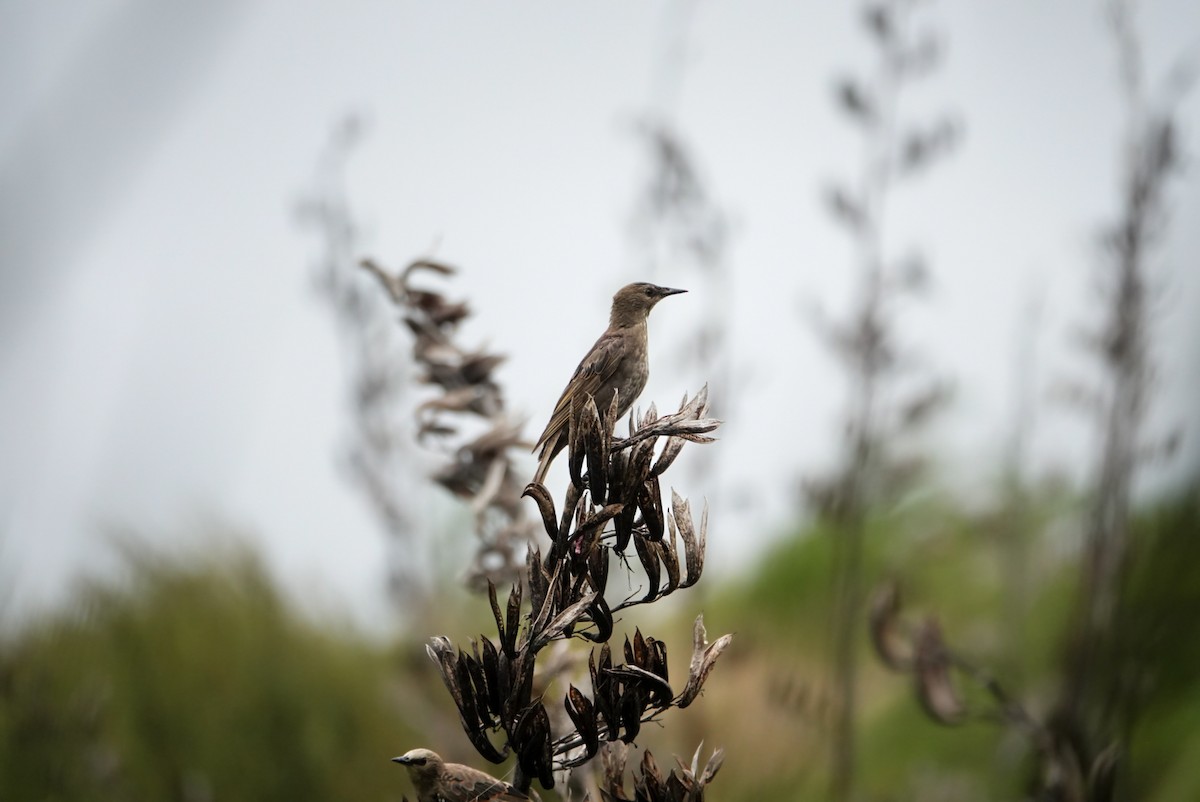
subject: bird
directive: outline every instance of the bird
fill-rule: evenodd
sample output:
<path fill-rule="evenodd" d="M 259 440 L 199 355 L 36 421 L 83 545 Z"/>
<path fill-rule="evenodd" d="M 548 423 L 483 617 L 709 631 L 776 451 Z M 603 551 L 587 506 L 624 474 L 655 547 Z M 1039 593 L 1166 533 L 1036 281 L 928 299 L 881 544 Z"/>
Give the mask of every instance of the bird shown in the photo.
<path fill-rule="evenodd" d="M 426 748 L 417 748 L 391 759 L 407 768 L 419 802 L 529 802 L 530 798 L 512 785 L 466 765 L 444 762 L 438 754 Z"/>
<path fill-rule="evenodd" d="M 609 326 L 582 359 L 559 399 L 546 427 L 533 449 L 538 455 L 539 463 L 533 482 L 542 483 L 553 459 L 568 444 L 572 404 L 577 405 L 577 416 L 589 395 L 602 415 L 608 411 L 615 391 L 618 396 L 617 417 L 623 416 L 643 390 L 649 375 L 647 318 L 654 306 L 664 298 L 687 291 L 637 281 L 624 286 L 613 296 Z"/>

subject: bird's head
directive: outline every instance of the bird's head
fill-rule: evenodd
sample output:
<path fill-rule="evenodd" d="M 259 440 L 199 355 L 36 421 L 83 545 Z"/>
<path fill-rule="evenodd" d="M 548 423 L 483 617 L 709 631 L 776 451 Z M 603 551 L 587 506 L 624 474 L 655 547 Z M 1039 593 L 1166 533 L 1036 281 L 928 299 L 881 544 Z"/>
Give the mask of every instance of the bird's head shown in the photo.
<path fill-rule="evenodd" d="M 635 325 L 645 320 L 651 309 L 662 299 L 669 296 L 686 292 L 686 290 L 663 287 L 645 282 L 637 282 L 625 286 L 614 295 L 610 322 L 615 326 L 626 326 Z"/>
<path fill-rule="evenodd" d="M 442 769 L 443 762 L 438 754 L 428 749 L 418 748 L 409 751 L 402 755 L 392 758 L 392 761 L 405 766 L 414 778 L 423 776 L 436 777 Z"/>

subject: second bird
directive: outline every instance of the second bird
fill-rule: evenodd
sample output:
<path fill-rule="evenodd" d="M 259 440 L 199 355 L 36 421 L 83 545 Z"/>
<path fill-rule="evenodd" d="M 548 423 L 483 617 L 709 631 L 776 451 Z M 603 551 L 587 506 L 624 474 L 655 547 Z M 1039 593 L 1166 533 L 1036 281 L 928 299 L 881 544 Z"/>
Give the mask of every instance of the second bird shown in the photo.
<path fill-rule="evenodd" d="M 640 282 L 626 285 L 614 295 L 609 326 L 580 362 L 555 407 L 549 422 L 534 448 L 535 453 L 540 448 L 538 468 L 533 481 L 541 484 L 553 459 L 568 443 L 572 404 L 581 412 L 589 395 L 594 399 L 597 408 L 603 416 L 610 407 L 614 391 L 618 394 L 618 417 L 623 416 L 643 390 L 649 376 L 647 318 L 652 308 L 663 298 L 686 291 Z"/>

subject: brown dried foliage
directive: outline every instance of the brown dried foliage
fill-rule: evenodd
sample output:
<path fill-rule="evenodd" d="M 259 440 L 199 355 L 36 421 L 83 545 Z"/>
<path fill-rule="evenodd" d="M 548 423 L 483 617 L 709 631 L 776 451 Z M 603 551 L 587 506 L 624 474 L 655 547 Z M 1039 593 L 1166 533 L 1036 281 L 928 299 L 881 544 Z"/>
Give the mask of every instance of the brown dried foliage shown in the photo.
<path fill-rule="evenodd" d="M 518 578 L 523 570 L 524 550 L 536 527 L 519 502 L 521 485 L 512 449 L 527 449 L 519 430 L 506 413 L 504 394 L 493 374 L 505 357 L 482 349 L 467 349 L 455 341 L 459 325 L 471 315 L 467 303 L 450 299 L 441 292 L 415 283 L 414 279 L 422 274 L 449 277 L 456 271 L 450 266 L 430 260 L 416 260 L 394 275 L 368 258 L 361 266 L 374 275 L 403 314 L 403 321 L 413 337 L 412 355 L 421 369 L 420 381 L 438 388 L 441 394 L 420 404 L 416 409 L 418 441 L 439 440 L 452 457 L 433 477 L 434 481 L 471 505 L 479 544 L 467 575 L 469 584 L 481 591 L 490 582 L 511 582 Z M 483 433 L 469 436 L 462 432 L 474 421 L 483 423 Z"/>
<path fill-rule="evenodd" d="M 416 516 L 405 488 L 411 481 L 411 439 L 400 416 L 410 382 L 407 365 L 399 358 L 392 319 L 378 302 L 376 290 L 357 280 L 353 267 L 361 248 L 362 232 L 343 186 L 346 164 L 364 129 L 360 121 L 352 116 L 337 124 L 319 164 L 314 189 L 297 203 L 297 220 L 320 236 L 320 254 L 312 266 L 315 287 L 332 312 L 346 349 L 351 416 L 350 429 L 342 448 L 344 464 L 387 537 L 388 587 L 393 599 L 401 609 L 412 609 L 412 603 L 426 588 L 419 563 L 412 558 Z"/>
<path fill-rule="evenodd" d="M 639 771 L 633 775 L 634 787 L 632 795 L 626 788 L 626 768 L 629 750 L 623 742 L 614 742 L 605 745 L 601 753 L 603 772 L 600 794 L 602 802 L 701 802 L 704 798 L 704 792 L 722 766 L 724 758 L 723 749 L 716 749 L 702 767 L 699 762 L 702 744 L 695 751 L 690 766 L 676 758 L 676 766 L 665 776 L 650 751 L 644 751 Z"/>
<path fill-rule="evenodd" d="M 1105 802 L 1113 798 L 1115 777 L 1120 757 L 1119 745 L 1113 742 L 1089 763 L 1080 760 L 1075 750 L 1055 736 L 1053 716 L 1047 721 L 1033 715 L 997 678 L 953 649 L 944 639 L 936 616 L 927 616 L 917 624 L 904 618 L 898 584 L 888 581 L 877 588 L 870 601 L 871 640 L 881 661 L 891 669 L 912 675 L 914 693 L 923 711 L 933 722 L 945 726 L 957 726 L 973 721 L 989 721 L 1013 728 L 1024 736 L 1037 759 L 1038 773 L 1034 781 L 1041 799 L 1059 799 L 1068 802 Z"/>
<path fill-rule="evenodd" d="M 925 466 L 920 455 L 899 453 L 903 441 L 941 408 L 949 395 L 946 383 L 935 378 L 903 376 L 913 363 L 896 330 L 897 302 L 924 289 L 929 272 L 919 255 L 891 256 L 883 235 L 888 204 L 898 183 L 927 168 L 949 152 L 959 139 L 959 127 L 950 115 L 911 125 L 897 114 L 901 90 L 928 74 L 939 61 L 940 47 L 934 34 L 916 29 L 917 4 L 908 0 L 875 0 L 862 7 L 859 18 L 875 54 L 875 67 L 868 76 L 844 75 L 833 83 L 834 102 L 848 124 L 863 137 L 865 157 L 857 178 L 828 185 L 824 192 L 827 209 L 852 241 L 859 273 L 856 304 L 842 319 L 832 319 L 817 310 L 815 322 L 824 341 L 843 368 L 850 388 L 839 465 L 824 475 L 805 479 L 800 486 L 810 506 L 835 526 L 831 627 L 833 656 L 832 799 L 843 801 L 855 798 L 857 747 L 857 632 L 862 613 L 864 590 L 862 547 L 868 510 L 892 502 L 910 488 Z"/>
<path fill-rule="evenodd" d="M 531 546 L 503 605 L 495 581 L 486 583 L 496 631 L 494 639 L 482 635 L 466 648 L 456 648 L 446 637 L 433 638 L 427 647 L 456 706 L 464 732 L 481 755 L 494 763 L 516 754 L 515 785 L 526 791 L 535 778 L 545 789 L 555 786 L 555 770 L 575 768 L 595 758 L 604 742 L 633 742 L 645 722 L 656 720 L 666 709 L 692 704 L 731 638 L 728 634 L 709 644 L 701 617 L 696 620 L 692 658 L 682 691 L 675 692 L 668 676 L 666 643 L 637 631 L 625 641 L 617 661 L 611 644 L 615 612 L 653 602 L 696 583 L 702 577 L 707 529 L 707 507 L 696 524 L 688 502 L 673 492 L 669 509 L 662 500 L 661 478 L 687 442 L 708 443 L 720 422 L 709 417 L 706 387 L 673 413 L 659 417 L 653 405 L 640 419 L 630 415 L 628 437 L 615 437 L 616 399 L 602 416 L 590 396 L 569 435 L 568 457 L 571 478 L 560 513 L 547 487 L 532 482 L 523 491 L 536 505 L 549 547 Z M 484 409 L 500 410 L 488 368 L 469 375 L 465 365 L 494 364 L 450 348 L 436 320 L 442 315 L 455 323 L 465 312 L 427 291 L 414 292 L 407 279 L 417 269 L 447 270 L 421 261 L 394 278 L 368 263 L 399 303 L 419 311 L 405 319 L 418 337 L 417 357 L 429 366 L 429 380 L 454 393 L 473 386 Z M 569 683 L 559 711 L 547 708 L 545 668 L 534 678 L 539 656 L 552 644 L 574 638 L 596 643 L 587 661 L 590 694 Z M 612 601 L 606 596 L 610 564 L 627 555 L 630 545 L 645 578 L 643 592 Z M 668 799 L 695 798 L 712 774 L 684 774 L 658 782 Z M 439 432 L 448 425 L 436 420 L 429 429 Z M 655 775 L 643 773 L 643 781 L 653 784 Z"/>

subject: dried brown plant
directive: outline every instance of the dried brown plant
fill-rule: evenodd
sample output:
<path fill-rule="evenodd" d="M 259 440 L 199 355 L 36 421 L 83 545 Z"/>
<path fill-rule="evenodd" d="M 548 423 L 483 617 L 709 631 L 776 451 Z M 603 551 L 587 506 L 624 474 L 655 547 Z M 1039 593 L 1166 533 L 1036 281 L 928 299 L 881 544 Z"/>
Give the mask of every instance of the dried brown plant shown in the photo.
<path fill-rule="evenodd" d="M 720 422 L 707 416 L 707 390 L 703 390 L 672 414 L 659 417 L 653 406 L 642 417 L 630 416 L 628 436 L 615 437 L 616 402 L 602 415 L 590 397 L 570 436 L 568 459 L 571 479 L 560 514 L 546 486 L 532 483 L 524 491 L 537 505 L 549 545 L 544 557 L 539 546 L 529 549 L 522 581 L 513 584 L 503 607 L 494 584 L 488 586 L 497 635 L 494 640 L 481 635 L 468 649 L 456 648 L 446 637 L 433 638 L 428 648 L 457 707 L 463 729 L 479 754 L 496 763 L 516 753 L 515 785 L 525 791 L 536 778 L 545 789 L 555 786 L 555 771 L 581 766 L 596 757 L 603 742 L 633 742 L 645 722 L 656 721 L 670 707 L 686 707 L 695 701 L 715 663 L 731 641 L 729 634 L 709 643 L 701 616 L 695 620 L 692 658 L 686 680 L 678 692 L 669 683 L 666 642 L 637 632 L 623 643 L 623 662 L 615 661 L 609 642 L 614 632 L 614 614 L 634 606 L 654 602 L 697 582 L 702 576 L 707 528 L 707 508 L 696 527 L 688 502 L 673 492 L 669 511 L 662 502 L 661 478 L 687 442 L 707 443 Z M 552 644 L 574 638 L 596 643 L 587 661 L 591 695 L 568 683 L 561 705 L 567 716 L 552 715 L 545 702 L 549 681 L 534 679 L 539 656 Z M 610 600 L 607 594 L 610 563 L 619 563 L 631 544 L 646 580 L 642 593 Z"/>
<path fill-rule="evenodd" d="M 951 727 L 982 718 L 1012 727 L 1026 737 L 1037 766 L 1029 782 L 1030 798 L 1076 802 L 1104 802 L 1132 797 L 1128 779 L 1128 738 L 1138 714 L 1135 677 L 1149 670 L 1134 649 L 1122 649 L 1118 613 L 1133 545 L 1130 535 L 1131 501 L 1136 471 L 1144 459 L 1169 455 L 1176 436 L 1148 446 L 1143 430 L 1156 372 L 1151 355 L 1152 282 L 1148 260 L 1167 223 L 1167 187 L 1182 163 L 1174 117 L 1177 102 L 1192 84 L 1193 68 L 1177 66 L 1156 101 L 1149 98 L 1142 82 L 1142 61 L 1129 3 L 1113 0 L 1105 6 L 1118 49 L 1122 86 L 1127 102 L 1128 124 L 1118 219 L 1102 231 L 1104 324 L 1083 339 L 1104 368 L 1101 387 L 1069 386 L 1067 396 L 1096 414 L 1101 436 L 1100 456 L 1087 516 L 1075 616 L 1066 633 L 1066 655 L 1059 696 L 1045 715 L 1034 715 L 992 674 L 948 646 L 934 617 L 915 625 L 902 619 L 898 588 L 892 583 L 879 587 L 871 601 L 869 625 L 873 644 L 885 666 L 913 675 L 915 696 L 931 720 Z M 966 692 L 971 688 L 982 690 L 982 703 Z M 1150 627 L 1152 622 L 1139 619 L 1137 627 Z"/>
<path fill-rule="evenodd" d="M 929 272 L 923 259 L 913 254 L 897 259 L 888 255 L 883 233 L 888 201 L 897 183 L 927 168 L 950 150 L 958 138 L 958 127 L 949 116 L 924 124 L 901 124 L 897 108 L 901 90 L 936 67 L 941 51 L 935 35 L 914 29 L 915 1 L 885 0 L 865 5 L 861 20 L 878 56 L 874 74 L 868 81 L 846 76 L 835 83 L 835 99 L 841 113 L 863 135 L 865 157 L 857 188 L 838 183 L 826 190 L 827 209 L 852 239 L 859 268 L 858 300 L 845 321 L 832 321 L 818 313 L 818 325 L 828 346 L 845 369 L 850 389 L 840 465 L 830 475 L 805 481 L 808 502 L 832 524 L 835 536 L 830 629 L 832 642 L 833 733 L 831 738 L 832 796 L 837 801 L 853 798 L 856 772 L 857 644 L 864 595 L 862 555 L 868 511 L 899 496 L 919 474 L 924 461 L 896 450 L 902 437 L 923 425 L 947 401 L 948 387 L 944 381 L 924 377 L 914 383 L 900 380 L 912 361 L 898 341 L 893 314 L 898 299 L 925 289 Z"/>
<path fill-rule="evenodd" d="M 1101 292 L 1105 317 L 1099 329 L 1084 335 L 1085 344 L 1103 367 L 1100 387 L 1075 386 L 1071 395 L 1094 411 L 1102 443 L 1087 516 L 1075 620 L 1066 652 L 1062 688 L 1052 724 L 1060 750 L 1072 752 L 1078 765 L 1093 765 L 1119 747 L 1137 716 L 1129 677 L 1142 669 L 1116 657 L 1122 636 L 1116 625 L 1123 584 L 1131 562 L 1131 501 L 1138 469 L 1147 460 L 1169 457 L 1180 439 L 1177 432 L 1147 443 L 1145 425 L 1157 372 L 1152 350 L 1155 287 L 1150 263 L 1168 223 L 1168 187 L 1183 165 L 1176 116 L 1178 103 L 1194 82 L 1196 63 L 1178 62 L 1156 94 L 1148 91 L 1132 3 L 1110 0 L 1105 7 L 1117 50 L 1121 88 L 1126 107 L 1126 128 L 1117 220 L 1101 229 Z"/>
<path fill-rule="evenodd" d="M 352 414 L 351 429 L 344 439 L 343 458 L 353 483 L 360 489 L 386 537 L 388 566 L 387 585 L 397 609 L 411 609 L 426 589 L 423 567 L 414 555 L 417 514 L 408 502 L 407 489 L 414 484 L 411 436 L 403 419 L 406 389 L 411 383 L 407 365 L 394 334 L 394 323 L 375 291 L 359 279 L 353 265 L 362 249 L 362 226 L 354 212 L 343 183 L 346 165 L 363 132 L 362 121 L 350 116 L 335 127 L 319 163 L 314 188 L 297 204 L 298 221 L 315 231 L 321 240 L 321 253 L 311 268 L 318 293 L 331 309 L 345 347 Z"/>
<path fill-rule="evenodd" d="M 1086 764 L 1054 734 L 1052 722 L 1033 714 L 996 676 L 951 647 L 943 635 L 937 616 L 928 615 L 917 621 L 905 618 L 898 584 L 891 580 L 878 586 L 870 600 L 869 624 L 872 643 L 881 662 L 896 672 L 912 675 L 914 696 L 929 719 L 942 726 L 959 726 L 976 720 L 1006 726 L 1023 735 L 1037 761 L 1038 770 L 1030 785 L 1034 798 L 1070 802 L 1106 802 L 1113 798 L 1119 750 L 1110 747 Z"/>
<path fill-rule="evenodd" d="M 484 349 L 469 349 L 455 341 L 459 326 L 471 313 L 466 302 L 451 300 L 441 292 L 414 282 L 421 274 L 445 277 L 455 274 L 454 268 L 433 260 L 417 259 L 396 274 L 390 273 L 370 258 L 360 265 L 377 278 L 403 316 L 403 321 L 412 336 L 412 356 L 421 370 L 419 381 L 437 387 L 441 394 L 416 406 L 418 441 L 437 440 L 450 455 L 450 460 L 433 475 L 434 481 L 457 497 L 468 502 L 473 514 L 478 545 L 467 573 L 468 583 L 481 591 L 490 583 L 516 581 L 523 570 L 525 548 L 537 527 L 520 503 L 521 486 L 513 450 L 527 451 L 518 426 L 508 417 L 502 388 L 492 374 L 505 358 Z"/>
<path fill-rule="evenodd" d="M 699 763 L 702 746 L 697 747 L 689 766 L 676 758 L 677 767 L 665 776 L 650 751 L 644 751 L 639 772 L 633 776 L 634 788 L 632 795 L 626 788 L 626 766 L 628 762 L 628 747 L 621 741 L 607 743 L 601 750 L 603 773 L 600 797 L 603 802 L 702 802 L 706 786 L 711 783 L 723 763 L 724 753 L 722 749 L 715 750 L 703 766 Z"/>
<path fill-rule="evenodd" d="M 527 792 L 535 779 L 545 788 L 555 787 L 555 773 L 581 766 L 596 758 L 603 742 L 633 742 L 645 722 L 656 721 L 667 709 L 692 705 L 731 638 L 728 634 L 709 643 L 701 616 L 695 620 L 692 658 L 684 686 L 676 692 L 669 683 L 666 643 L 637 631 L 623 643 L 623 662 L 615 661 L 610 643 L 619 611 L 656 601 L 696 583 L 702 576 L 707 535 L 707 505 L 697 527 L 688 502 L 672 490 L 670 508 L 663 504 L 661 479 L 688 442 L 709 443 L 720 422 L 708 415 L 708 388 L 682 401 L 678 411 L 659 417 L 653 404 L 644 415 L 629 414 L 627 437 L 616 436 L 618 397 L 602 412 L 588 395 L 579 415 L 571 414 L 567 451 L 570 478 L 560 514 L 546 485 L 531 482 L 520 493 L 510 452 L 515 445 L 528 449 L 506 417 L 502 392 L 492 373 L 503 358 L 485 351 L 463 349 L 454 340 L 458 325 L 470 314 L 466 304 L 413 282 L 418 274 L 452 275 L 449 265 L 419 259 L 394 275 L 368 259 L 361 265 L 375 276 L 399 308 L 414 339 L 413 352 L 425 382 L 441 388 L 443 394 L 418 408 L 420 437 L 458 438 L 466 415 L 484 421 L 485 432 L 457 446 L 454 461 L 435 476 L 436 481 L 473 504 L 482 553 L 501 554 L 505 571 L 490 570 L 479 557 L 472 571 L 486 587 L 496 627 L 495 639 L 482 635 L 463 650 L 439 635 L 426 646 L 458 711 L 463 730 L 480 755 L 497 764 L 515 753 L 514 785 Z M 665 781 L 653 772 L 643 774 L 639 784 L 664 788 L 673 801 L 680 787 L 697 800 L 719 765 L 718 758 L 707 772 L 675 775 Z M 607 596 L 610 564 L 630 566 L 626 554 L 631 545 L 645 581 L 642 591 L 621 599 Z M 559 648 L 572 638 L 596 643 L 587 660 L 590 696 L 566 679 L 576 661 Z M 548 542 L 545 557 L 532 536 L 537 522 L 524 518 L 520 497 L 533 498 Z M 561 707 L 545 703 L 555 683 L 567 685 Z M 497 586 L 501 581 L 511 584 L 506 602 L 502 606 Z"/>

